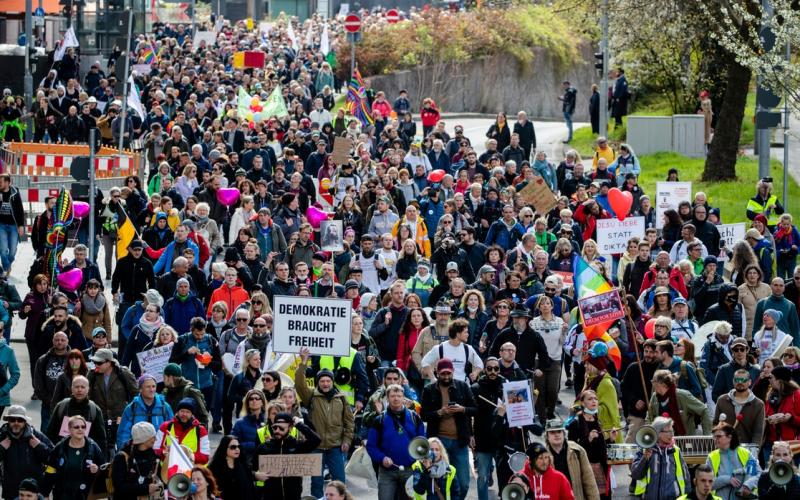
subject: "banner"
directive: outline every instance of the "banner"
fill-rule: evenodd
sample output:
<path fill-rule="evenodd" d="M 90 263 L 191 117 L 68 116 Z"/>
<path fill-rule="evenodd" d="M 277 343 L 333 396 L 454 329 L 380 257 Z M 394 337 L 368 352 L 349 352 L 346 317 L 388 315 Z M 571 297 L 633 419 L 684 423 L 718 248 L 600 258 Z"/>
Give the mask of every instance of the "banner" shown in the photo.
<path fill-rule="evenodd" d="M 507 418 L 509 427 L 522 427 L 534 424 L 534 410 L 532 398 L 532 392 L 528 380 L 515 381 L 507 382 L 503 384 L 503 395 Z"/>
<path fill-rule="evenodd" d="M 200 46 L 200 42 L 205 42 L 207 47 L 210 47 L 214 45 L 216 41 L 216 32 L 212 31 L 197 31 L 194 36 L 193 45 L 195 49 Z"/>
<path fill-rule="evenodd" d="M 153 375 L 158 383 L 163 382 L 163 371 L 168 363 L 174 344 L 172 343 L 165 346 L 161 346 L 142 352 L 136 354 L 141 368 L 141 372 Z"/>
<path fill-rule="evenodd" d="M 139 95 L 139 92 L 137 88 L 132 75 L 128 78 L 128 87 L 127 106 L 133 110 L 139 115 L 142 120 L 145 120 L 147 116 L 144 111 Z"/>
<path fill-rule="evenodd" d="M 324 220 L 320 222 L 320 247 L 323 252 L 330 252 L 343 251 L 343 220 Z"/>
<path fill-rule="evenodd" d="M 273 339 L 275 352 L 284 353 L 299 353 L 302 347 L 308 348 L 312 355 L 329 355 L 342 357 L 349 356 L 352 307 L 351 301 L 346 299 L 337 299 L 283 296 L 274 296 L 274 310 Z"/>
<path fill-rule="evenodd" d="M 282 93 L 281 85 L 277 85 L 264 103 L 262 115 L 267 118 L 276 117 L 282 117 L 289 114 Z"/>
<path fill-rule="evenodd" d="M 656 182 L 656 189 L 655 205 L 656 211 L 656 228 L 661 229 L 663 225 L 662 217 L 665 211 L 669 209 L 673 209 L 677 211 L 679 203 L 683 201 L 687 201 L 691 202 L 692 191 L 691 182 Z"/>
<path fill-rule="evenodd" d="M 731 224 L 725 224 L 717 225 L 716 227 L 720 235 L 721 241 L 727 249 L 731 249 L 736 242 L 744 240 L 747 228 L 746 223 L 735 223 Z M 722 247 L 721 243 L 720 247 Z"/>
<path fill-rule="evenodd" d="M 286 477 L 319 476 L 322 471 L 322 454 L 316 453 L 311 454 L 262 455 L 258 455 L 259 461 L 259 472 L 264 472 L 270 477 Z"/>
<path fill-rule="evenodd" d="M 624 317 L 624 312 L 620 298 L 619 293 L 616 289 L 608 292 L 582 298 L 578 300 L 578 305 L 583 321 L 583 326 L 586 327 L 615 321 Z"/>
<path fill-rule="evenodd" d="M 627 250 L 627 243 L 630 238 L 635 237 L 644 238 L 646 225 L 644 217 L 628 217 L 621 221 L 615 218 L 609 219 L 597 219 L 597 243 L 599 252 L 603 255 L 622 254 Z"/>

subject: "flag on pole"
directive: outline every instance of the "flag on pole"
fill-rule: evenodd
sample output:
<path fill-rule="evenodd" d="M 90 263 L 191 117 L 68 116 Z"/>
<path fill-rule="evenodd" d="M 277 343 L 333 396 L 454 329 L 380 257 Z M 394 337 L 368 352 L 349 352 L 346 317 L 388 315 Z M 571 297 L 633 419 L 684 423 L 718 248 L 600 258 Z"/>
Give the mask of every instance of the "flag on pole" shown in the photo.
<path fill-rule="evenodd" d="M 170 478 L 176 474 L 184 474 L 190 477 L 193 465 L 192 461 L 186 454 L 179 443 L 177 438 L 171 433 L 169 439 L 171 441 L 170 446 L 170 450 L 168 464 L 168 470 L 167 474 Z"/>
<path fill-rule="evenodd" d="M 277 85 L 264 103 L 263 107 L 262 116 L 269 117 L 274 117 L 272 116 L 281 117 L 289 114 L 282 93 L 281 85 Z"/>
<path fill-rule="evenodd" d="M 320 44 L 320 50 L 325 57 L 330 51 L 330 45 L 328 27 L 327 23 L 325 23 L 321 37 Z"/>
<path fill-rule="evenodd" d="M 147 44 L 142 50 L 140 54 L 143 59 L 145 64 L 152 64 L 157 62 L 156 54 L 151 44 Z"/>
<path fill-rule="evenodd" d="M 289 38 L 291 42 L 291 46 L 294 50 L 298 50 L 297 43 L 297 38 L 292 25 L 291 21 L 287 21 L 287 35 Z"/>
<path fill-rule="evenodd" d="M 310 24 L 309 25 L 306 31 L 305 46 L 307 47 L 311 47 L 313 43 L 313 29 Z"/>
<path fill-rule="evenodd" d="M 79 43 L 74 31 L 74 27 L 70 27 L 65 33 L 61 40 L 58 48 L 54 54 L 54 61 L 61 61 L 66 52 L 66 49 L 70 47 L 79 47 Z"/>
<path fill-rule="evenodd" d="M 109 224 L 116 225 L 117 239 L 117 258 L 119 259 L 129 254 L 128 247 L 136 235 L 136 231 L 124 208 L 117 210 L 115 215 L 116 221 Z"/>
<path fill-rule="evenodd" d="M 611 291 L 613 288 L 601 274 L 589 265 L 587 261 L 580 257 L 576 256 L 573 261 L 573 284 L 576 298 L 580 299 Z M 611 325 L 614 322 L 607 322 L 584 327 L 587 342 L 600 337 Z"/>
<path fill-rule="evenodd" d="M 364 83 L 362 78 L 358 69 L 356 69 L 352 76 L 350 83 L 348 85 L 345 107 L 351 114 L 359 120 L 362 126 L 372 125 L 374 122 L 368 107 Z"/>
<path fill-rule="evenodd" d="M 128 107 L 135 111 L 140 117 L 143 121 L 146 117 L 145 113 L 140 99 L 139 92 L 137 88 L 132 75 L 130 75 L 128 81 L 128 88 L 127 103 Z"/>

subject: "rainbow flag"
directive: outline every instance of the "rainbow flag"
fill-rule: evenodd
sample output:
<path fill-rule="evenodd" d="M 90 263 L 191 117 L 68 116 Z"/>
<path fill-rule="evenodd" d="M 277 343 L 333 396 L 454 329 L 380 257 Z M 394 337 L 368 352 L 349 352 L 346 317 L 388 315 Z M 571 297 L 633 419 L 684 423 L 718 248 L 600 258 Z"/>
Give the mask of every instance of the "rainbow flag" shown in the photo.
<path fill-rule="evenodd" d="M 611 291 L 613 288 L 611 284 L 583 258 L 576 256 L 573 261 L 573 283 L 576 299 L 580 299 Z M 592 340 L 599 339 L 604 335 L 613 322 L 613 321 L 583 327 L 588 342 Z"/>
<path fill-rule="evenodd" d="M 141 51 L 140 55 L 144 60 L 144 64 L 152 64 L 157 61 L 155 52 L 153 49 L 152 45 L 148 45 Z"/>
<path fill-rule="evenodd" d="M 372 125 L 374 122 L 371 115 L 371 111 L 368 107 L 368 102 L 366 97 L 365 86 L 362 78 L 358 69 L 356 69 L 353 74 L 351 80 L 348 85 L 348 89 L 346 97 L 345 108 L 350 114 L 358 119 L 362 126 Z"/>

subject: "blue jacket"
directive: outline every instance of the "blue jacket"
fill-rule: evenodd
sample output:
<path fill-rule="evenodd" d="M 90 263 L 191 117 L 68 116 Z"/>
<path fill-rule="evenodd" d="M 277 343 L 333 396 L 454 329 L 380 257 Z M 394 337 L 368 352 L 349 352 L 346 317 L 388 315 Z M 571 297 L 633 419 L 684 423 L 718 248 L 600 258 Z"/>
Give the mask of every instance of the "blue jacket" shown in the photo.
<path fill-rule="evenodd" d="M 20 378 L 20 370 L 13 350 L 4 338 L 0 337 L 0 382 L 5 382 L 0 385 L 0 406 L 8 407 L 11 403 L 10 392 L 18 383 Z"/>
<path fill-rule="evenodd" d="M 429 237 L 435 234 L 439 221 L 444 214 L 444 204 L 441 200 L 441 193 L 439 203 L 432 202 L 428 197 L 422 198 L 420 205 L 420 213 L 423 218 L 427 228 Z"/>
<path fill-rule="evenodd" d="M 373 462 L 381 463 L 384 457 L 389 456 L 396 465 L 410 467 L 414 462 L 408 451 L 408 445 L 413 438 L 420 436 L 425 437 L 425 430 L 422 420 L 408 409 L 404 409 L 404 419 L 401 423 L 392 416 L 385 410 L 374 427 L 370 428 L 367 439 L 367 450 Z"/>
<path fill-rule="evenodd" d="M 138 324 L 144 312 L 144 308 L 143 301 L 135 301 L 135 304 L 126 311 L 119 329 L 121 334 L 126 340 L 129 339 L 132 331 Z"/>
<path fill-rule="evenodd" d="M 257 419 L 252 415 L 246 415 L 238 419 L 235 423 L 232 430 L 232 435 L 237 437 L 245 457 L 251 457 L 258 445 L 257 430 L 264 425 L 264 414 L 262 410 L 261 418 Z"/>
<path fill-rule="evenodd" d="M 428 158 L 430 162 L 432 170 L 442 169 L 446 172 L 450 173 L 450 158 L 447 154 L 443 148 L 437 159 L 435 151 L 432 150 L 427 153 Z"/>
<path fill-rule="evenodd" d="M 154 273 L 157 275 L 170 271 L 172 266 L 175 241 L 174 241 L 167 245 L 154 267 Z M 186 243 L 188 248 L 192 248 L 194 251 L 194 265 L 200 268 L 199 260 L 200 252 L 198 247 L 192 239 L 187 239 Z"/>
<path fill-rule="evenodd" d="M 173 411 L 170 406 L 166 401 L 163 395 L 159 394 L 155 394 L 154 403 L 149 412 L 147 408 L 138 394 L 125 409 L 121 418 L 117 433 L 117 448 L 120 449 L 131 439 L 131 431 L 134 424 L 147 421 L 149 422 L 158 430 L 162 423 L 172 419 L 174 415 Z"/>
<path fill-rule="evenodd" d="M 207 333 L 198 341 L 191 332 L 179 336 L 170 357 L 170 362 L 180 363 L 183 376 L 192 382 L 197 388 L 202 390 L 214 385 L 213 373 L 220 368 L 221 363 L 219 351 L 217 343 L 213 336 Z M 212 362 L 204 369 L 199 368 L 194 356 L 186 352 L 192 347 L 197 347 L 201 353 L 206 352 L 212 354 Z"/>
<path fill-rule="evenodd" d="M 774 250 L 769 240 L 765 238 L 757 242 L 757 244 L 752 248 L 757 258 L 763 274 L 762 279 L 763 283 L 770 283 L 772 278 L 773 254 Z"/>
<path fill-rule="evenodd" d="M 518 221 L 509 229 L 505 222 L 501 218 L 492 223 L 488 231 L 484 244 L 488 246 L 496 244 L 507 251 L 515 247 L 526 231 Z"/>
<path fill-rule="evenodd" d="M 206 312 L 202 302 L 191 292 L 189 292 L 189 297 L 183 301 L 178 298 L 176 292 L 174 296 L 167 301 L 163 310 L 164 322 L 174 328 L 179 335 L 190 331 L 190 322 L 192 318 L 197 317 L 205 318 Z"/>

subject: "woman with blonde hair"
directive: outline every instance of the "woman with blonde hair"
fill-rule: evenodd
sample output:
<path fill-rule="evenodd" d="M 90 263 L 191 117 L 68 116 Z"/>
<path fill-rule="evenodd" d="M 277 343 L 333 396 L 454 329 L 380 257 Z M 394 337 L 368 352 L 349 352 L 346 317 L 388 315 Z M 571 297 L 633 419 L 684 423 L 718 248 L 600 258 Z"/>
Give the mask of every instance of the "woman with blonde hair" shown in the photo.
<path fill-rule="evenodd" d="M 273 314 L 267 297 L 265 293 L 260 291 L 254 291 L 250 298 L 249 308 L 251 323 L 257 318 L 265 314 Z"/>
<path fill-rule="evenodd" d="M 259 443 L 257 433 L 259 428 L 264 425 L 267 403 L 266 398 L 260 390 L 256 389 L 250 389 L 246 394 L 241 402 L 240 418 L 234 424 L 231 434 L 239 439 L 243 454 L 248 461 L 250 457 L 255 450 Z"/>
<path fill-rule="evenodd" d="M 591 262 L 601 257 L 597 244 L 594 240 L 590 238 L 584 241 L 583 248 L 581 253 L 581 257 L 588 262 Z"/>
<path fill-rule="evenodd" d="M 460 498 L 460 488 L 459 481 L 455 479 L 456 469 L 450 463 L 448 454 L 441 440 L 435 437 L 428 438 L 431 455 L 413 463 L 411 467 L 413 474 L 413 487 L 417 499 L 440 498 Z"/>

